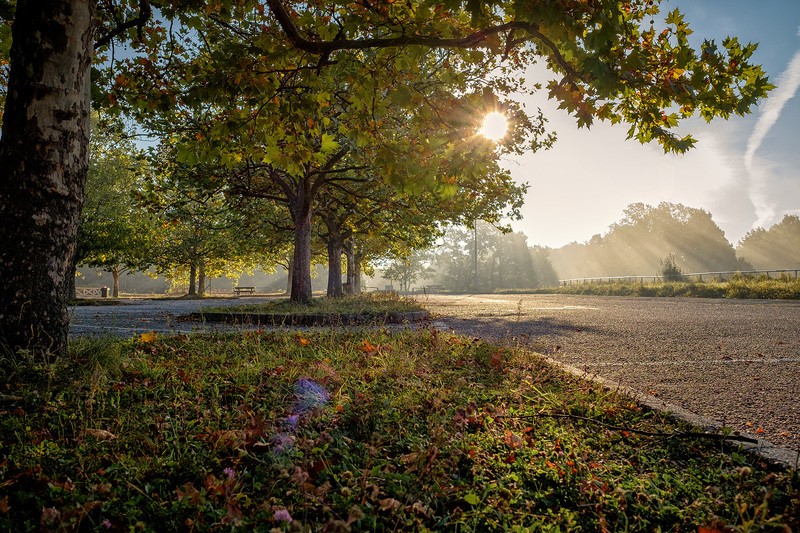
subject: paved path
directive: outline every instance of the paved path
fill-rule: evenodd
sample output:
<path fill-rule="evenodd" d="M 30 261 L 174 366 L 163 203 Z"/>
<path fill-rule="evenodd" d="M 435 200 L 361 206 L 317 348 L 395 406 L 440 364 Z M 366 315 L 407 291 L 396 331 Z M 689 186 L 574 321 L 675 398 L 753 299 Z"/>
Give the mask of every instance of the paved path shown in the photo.
<path fill-rule="evenodd" d="M 210 331 L 234 331 L 249 328 L 245 326 L 181 321 L 177 318 L 211 307 L 229 306 L 234 307 L 266 301 L 270 298 L 258 297 L 245 297 L 239 298 L 192 300 L 170 299 L 140 299 L 122 300 L 119 305 L 107 306 L 76 306 L 70 310 L 72 316 L 70 331 L 71 336 L 96 335 L 110 335 L 122 337 L 129 337 L 151 331 L 164 334 Z"/>
<path fill-rule="evenodd" d="M 712 420 L 717 424 L 765 438 L 775 444 L 800 451 L 800 301 L 719 300 L 686 298 L 636 298 L 548 295 L 493 295 L 453 296 L 437 295 L 419 299 L 436 317 L 434 324 L 441 328 L 497 341 L 516 343 L 586 371 L 589 375 L 607 378 Z M 256 297 L 220 300 L 132 300 L 118 306 L 73 308 L 72 335 L 110 334 L 126 337 L 150 331 L 169 333 L 218 330 L 240 330 L 246 326 L 198 323 L 177 321 L 177 317 L 211 306 L 235 306 L 264 300 Z"/>
<path fill-rule="evenodd" d="M 686 298 L 638 298 L 550 295 L 494 295 L 452 296 L 437 295 L 419 299 L 437 317 L 435 325 L 461 333 L 506 342 L 517 343 L 554 359 L 584 370 L 590 375 L 607 378 L 731 428 L 763 438 L 777 445 L 800 451 L 800 301 L 727 300 Z"/>

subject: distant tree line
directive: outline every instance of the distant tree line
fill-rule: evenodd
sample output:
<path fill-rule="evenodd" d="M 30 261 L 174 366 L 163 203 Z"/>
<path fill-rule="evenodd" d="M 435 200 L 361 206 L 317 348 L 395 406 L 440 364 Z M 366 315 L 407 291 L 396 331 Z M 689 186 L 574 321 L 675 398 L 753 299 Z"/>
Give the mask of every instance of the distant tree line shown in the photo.
<path fill-rule="evenodd" d="M 717 225 L 708 211 L 665 202 L 655 207 L 641 203 L 630 204 L 625 210 L 622 219 L 611 226 L 605 235 L 596 235 L 586 243 L 574 242 L 557 249 L 550 250 L 550 260 L 561 279 L 592 277 L 636 275 L 660 275 L 667 267 L 672 272 L 694 272 L 737 271 L 792 268 L 800 267 L 800 219 L 794 215 L 788 215 L 779 223 L 768 229 L 758 228 L 751 231 L 734 247 Z"/>
<path fill-rule="evenodd" d="M 657 206 L 635 203 L 626 207 L 621 220 L 611 225 L 607 233 L 595 236 L 585 243 L 574 242 L 555 249 L 528 245 L 526 236 L 522 233 L 503 231 L 494 225 L 482 223 L 472 227 L 451 227 L 435 247 L 405 255 L 391 262 L 383 271 L 383 276 L 398 281 L 399 290 L 407 291 L 418 285 L 441 285 L 444 289 L 455 292 L 492 292 L 497 290 L 536 288 L 558 285 L 558 279 L 623 276 L 661 276 L 670 281 L 679 280 L 684 273 L 800 268 L 800 216 L 790 215 L 768 229 L 757 228 L 745 235 L 736 247 L 729 242 L 708 211 L 665 202 Z"/>

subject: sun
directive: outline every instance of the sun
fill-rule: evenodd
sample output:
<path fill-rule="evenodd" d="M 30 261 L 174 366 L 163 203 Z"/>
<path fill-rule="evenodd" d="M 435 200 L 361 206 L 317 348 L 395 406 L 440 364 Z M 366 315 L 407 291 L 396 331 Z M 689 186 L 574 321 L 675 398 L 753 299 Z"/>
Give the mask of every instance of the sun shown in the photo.
<path fill-rule="evenodd" d="M 506 117 L 503 113 L 494 111 L 487 114 L 484 119 L 479 133 L 487 139 L 491 141 L 499 141 L 506 135 L 508 128 L 508 121 Z"/>

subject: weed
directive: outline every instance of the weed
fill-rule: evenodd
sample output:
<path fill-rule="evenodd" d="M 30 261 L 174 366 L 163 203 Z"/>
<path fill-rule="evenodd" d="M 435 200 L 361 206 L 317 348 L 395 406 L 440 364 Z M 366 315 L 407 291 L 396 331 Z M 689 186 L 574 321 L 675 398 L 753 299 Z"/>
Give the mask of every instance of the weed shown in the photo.
<path fill-rule="evenodd" d="M 673 433 L 692 429 L 632 403 L 630 399 L 555 370 L 536 355 L 430 329 L 392 334 L 385 331 L 260 332 L 187 336 L 132 342 L 99 341 L 76 347 L 69 360 L 55 363 L 47 402 L 30 394 L 37 374 L 20 372 L 4 391 L 25 400 L 4 410 L 0 425 L 0 530 L 69 529 L 208 530 L 212 529 L 385 530 L 699 530 L 798 529 L 800 512 L 800 478 L 795 471 L 772 470 L 749 456 L 701 439 L 658 438 L 633 432 Z"/>

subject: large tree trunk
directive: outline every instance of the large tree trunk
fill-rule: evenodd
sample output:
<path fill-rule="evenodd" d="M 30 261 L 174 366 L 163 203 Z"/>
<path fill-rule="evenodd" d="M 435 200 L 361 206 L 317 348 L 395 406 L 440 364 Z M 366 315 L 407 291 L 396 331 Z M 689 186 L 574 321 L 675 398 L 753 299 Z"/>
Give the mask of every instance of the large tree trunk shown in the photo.
<path fill-rule="evenodd" d="M 340 239 L 336 238 L 330 238 L 327 244 L 328 260 L 328 273 L 327 296 L 335 298 L 343 296 L 342 275 L 342 250 L 343 246 Z"/>
<path fill-rule="evenodd" d="M 38 354 L 48 351 L 61 354 L 66 350 L 69 325 L 67 306 L 70 264 L 73 257 L 88 162 L 89 68 L 93 53 L 93 14 L 95 0 L 18 0 L 12 32 L 10 71 L 0 144 L 0 268 L 0 342 L 13 349 L 27 348 Z"/>
<path fill-rule="evenodd" d="M 67 301 L 72 302 L 77 300 L 77 290 L 76 283 L 77 271 L 77 267 L 76 263 L 73 259 L 70 263 L 69 269 L 67 275 Z"/>
<path fill-rule="evenodd" d="M 311 238 L 312 218 L 311 199 L 306 191 L 300 190 L 296 196 L 290 201 L 290 208 L 294 221 L 294 249 L 292 271 L 292 282 L 290 300 L 297 303 L 308 304 L 312 303 L 311 264 Z"/>

